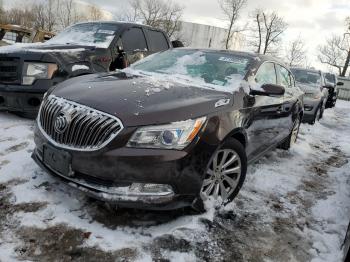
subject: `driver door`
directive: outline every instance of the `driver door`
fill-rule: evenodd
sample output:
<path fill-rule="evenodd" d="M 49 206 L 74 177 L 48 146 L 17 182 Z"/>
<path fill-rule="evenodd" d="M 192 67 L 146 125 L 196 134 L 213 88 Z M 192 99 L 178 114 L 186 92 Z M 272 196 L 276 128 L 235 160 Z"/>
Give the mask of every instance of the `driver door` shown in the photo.
<path fill-rule="evenodd" d="M 279 135 L 281 122 L 280 124 L 281 116 L 280 112 L 283 102 L 283 96 L 275 96 L 255 95 L 249 99 L 253 101 L 252 108 L 251 124 L 247 130 L 248 136 L 251 139 L 247 149 L 248 153 L 251 157 L 250 158 L 254 159 L 258 157 L 268 149 L 277 143 Z M 265 84 L 277 84 L 277 75 L 275 63 L 271 62 L 264 62 L 259 68 L 255 76 L 254 81 L 256 81 L 250 85 L 256 88 Z"/>

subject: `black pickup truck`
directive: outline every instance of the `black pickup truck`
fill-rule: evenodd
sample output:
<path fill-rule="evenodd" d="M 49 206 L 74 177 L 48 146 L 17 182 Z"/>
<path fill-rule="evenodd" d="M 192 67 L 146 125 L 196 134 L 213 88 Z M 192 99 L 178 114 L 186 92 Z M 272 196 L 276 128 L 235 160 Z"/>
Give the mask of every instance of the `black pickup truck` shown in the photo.
<path fill-rule="evenodd" d="M 0 48 L 0 110 L 13 112 L 24 117 L 35 118 L 44 93 L 53 86 L 67 79 L 78 76 L 93 73 L 111 71 L 124 68 L 142 58 L 154 53 L 172 48 L 172 44 L 166 34 L 161 30 L 138 24 L 115 22 L 90 22 L 73 25 L 43 44 L 20 44 Z"/>

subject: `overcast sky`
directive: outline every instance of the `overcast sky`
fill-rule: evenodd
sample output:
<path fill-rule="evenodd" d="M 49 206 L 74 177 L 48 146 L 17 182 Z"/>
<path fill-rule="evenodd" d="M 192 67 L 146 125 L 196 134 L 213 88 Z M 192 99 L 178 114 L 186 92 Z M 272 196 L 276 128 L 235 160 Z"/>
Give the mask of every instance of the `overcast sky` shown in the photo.
<path fill-rule="evenodd" d="M 288 29 L 284 35 L 285 42 L 289 42 L 300 34 L 305 41 L 309 52 L 309 58 L 315 66 L 324 67 L 318 63 L 316 58 L 317 52 L 317 47 L 325 38 L 333 33 L 342 34 L 345 28 L 344 20 L 346 16 L 350 16 L 350 0 L 248 0 L 248 3 L 242 12 L 240 22 L 246 22 L 249 18 L 249 14 L 257 8 L 261 8 L 266 10 L 275 11 L 281 16 L 283 16 L 288 25 Z M 227 24 L 222 20 L 223 16 L 217 0 L 177 0 L 177 2 L 185 7 L 183 20 L 188 21 L 223 27 Z M 127 6 L 128 0 L 82 0 L 82 1 L 94 4 L 114 14 L 121 12 Z M 9 0 L 3 2 L 10 2 Z"/>

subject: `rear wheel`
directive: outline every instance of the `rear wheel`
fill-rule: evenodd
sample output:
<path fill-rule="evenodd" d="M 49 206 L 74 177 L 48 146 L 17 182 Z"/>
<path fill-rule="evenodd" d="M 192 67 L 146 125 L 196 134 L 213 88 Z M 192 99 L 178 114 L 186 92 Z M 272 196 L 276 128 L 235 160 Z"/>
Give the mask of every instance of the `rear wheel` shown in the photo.
<path fill-rule="evenodd" d="M 204 201 L 210 198 L 217 200 L 223 205 L 231 202 L 238 193 L 244 182 L 247 169 L 247 160 L 245 150 L 242 144 L 238 141 L 236 139 L 230 138 L 214 153 L 208 166 L 203 181 L 202 187 L 200 193 L 201 200 Z"/>
<path fill-rule="evenodd" d="M 301 123 L 301 118 L 302 117 L 298 116 L 295 121 L 293 125 L 293 127 L 291 132 L 287 139 L 280 145 L 280 148 L 286 150 L 290 149 L 292 145 L 296 143 L 298 137 L 300 125 Z"/>
<path fill-rule="evenodd" d="M 319 121 L 321 117 L 320 118 L 321 114 L 321 106 L 319 106 L 316 111 L 314 115 L 314 117 L 312 121 L 308 123 L 311 123 L 309 124 L 313 125 L 318 121 Z"/>
<path fill-rule="evenodd" d="M 323 114 L 325 109 L 321 103 L 320 108 L 320 114 L 318 120 L 318 122 L 321 118 L 322 120 Z"/>

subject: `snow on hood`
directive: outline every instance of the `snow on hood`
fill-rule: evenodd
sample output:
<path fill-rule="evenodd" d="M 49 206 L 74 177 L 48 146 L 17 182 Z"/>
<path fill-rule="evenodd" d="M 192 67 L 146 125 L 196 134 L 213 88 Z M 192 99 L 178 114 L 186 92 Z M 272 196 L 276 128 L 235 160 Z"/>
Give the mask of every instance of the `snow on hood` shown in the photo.
<path fill-rule="evenodd" d="M 63 49 L 59 49 L 51 48 L 53 49 L 48 49 L 46 48 L 51 46 L 47 45 L 46 45 L 42 43 L 28 43 L 30 44 L 24 43 L 18 43 L 8 46 L 0 47 L 0 54 L 13 53 L 15 53 L 19 51 L 29 52 L 44 53 L 65 53 L 82 52 L 86 50 L 85 48 L 76 48 Z M 41 50 L 40 47 L 44 47 Z"/>
<path fill-rule="evenodd" d="M 91 68 L 85 65 L 73 65 L 72 68 L 73 73 L 74 71 L 83 70 L 88 70 Z"/>
<path fill-rule="evenodd" d="M 311 85 L 300 83 L 301 82 L 297 82 L 297 86 L 305 93 L 310 94 L 312 94 L 320 92 L 320 88 L 317 86 L 310 84 Z"/>

